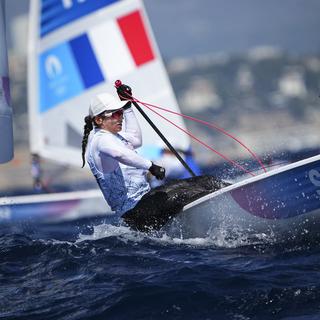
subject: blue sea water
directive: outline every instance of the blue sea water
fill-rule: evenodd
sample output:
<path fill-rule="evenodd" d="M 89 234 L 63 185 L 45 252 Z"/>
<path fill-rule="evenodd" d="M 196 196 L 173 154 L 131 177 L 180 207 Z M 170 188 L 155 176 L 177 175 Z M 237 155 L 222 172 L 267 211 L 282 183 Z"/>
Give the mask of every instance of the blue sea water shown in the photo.
<path fill-rule="evenodd" d="M 263 237 L 250 240 L 245 233 L 236 237 L 226 235 L 218 238 L 213 235 L 203 238 L 188 239 L 172 238 L 164 234 L 145 234 L 133 231 L 126 227 L 109 224 L 100 219 L 93 219 L 56 224 L 38 225 L 25 223 L 0 226 L 0 319 L 56 319 L 63 320 L 86 319 L 197 319 L 320 319 L 320 238 L 303 238 L 299 242 L 285 241 L 277 243 Z"/>

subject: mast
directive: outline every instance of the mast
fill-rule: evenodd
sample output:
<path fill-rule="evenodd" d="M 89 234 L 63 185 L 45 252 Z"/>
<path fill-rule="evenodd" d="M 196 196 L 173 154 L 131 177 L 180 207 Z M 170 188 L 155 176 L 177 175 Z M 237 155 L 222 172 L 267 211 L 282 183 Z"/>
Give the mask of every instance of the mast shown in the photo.
<path fill-rule="evenodd" d="M 5 163 L 11 160 L 13 157 L 14 152 L 13 151 L 13 133 L 12 114 L 12 110 L 10 106 L 9 74 L 8 73 L 8 60 L 6 38 L 5 11 L 5 0 L 0 0 L 0 163 Z"/>

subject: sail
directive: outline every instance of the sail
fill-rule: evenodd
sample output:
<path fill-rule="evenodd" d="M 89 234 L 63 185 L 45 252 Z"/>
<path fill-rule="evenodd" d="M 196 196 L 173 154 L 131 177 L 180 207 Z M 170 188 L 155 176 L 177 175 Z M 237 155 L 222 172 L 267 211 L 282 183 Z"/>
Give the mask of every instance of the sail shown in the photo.
<path fill-rule="evenodd" d="M 41 156 L 77 166 L 81 166 L 81 142 L 84 123 L 83 119 L 87 114 L 90 100 L 96 94 L 102 92 L 115 93 L 114 82 L 118 79 L 133 88 L 133 95 L 143 101 L 164 106 L 174 111 L 180 111 L 158 49 L 142 1 L 138 0 L 102 0 L 98 1 L 46 0 L 32 0 L 30 12 L 30 36 L 28 58 L 28 85 L 31 151 Z M 148 110 L 144 110 L 175 148 L 188 150 L 190 142 L 187 136 L 158 116 Z M 164 146 L 159 138 L 140 115 L 136 111 L 143 134 L 143 150 L 139 150 L 145 155 L 151 155 L 155 148 L 159 148 Z M 171 115 L 169 119 L 184 129 L 184 124 L 180 117 Z"/>
<path fill-rule="evenodd" d="M 0 0 L 0 163 L 5 163 L 9 161 L 13 158 L 13 139 L 12 116 L 12 110 L 10 106 L 9 77 L 8 74 L 8 62 L 6 41 L 5 22 L 5 5 L 4 0 Z"/>

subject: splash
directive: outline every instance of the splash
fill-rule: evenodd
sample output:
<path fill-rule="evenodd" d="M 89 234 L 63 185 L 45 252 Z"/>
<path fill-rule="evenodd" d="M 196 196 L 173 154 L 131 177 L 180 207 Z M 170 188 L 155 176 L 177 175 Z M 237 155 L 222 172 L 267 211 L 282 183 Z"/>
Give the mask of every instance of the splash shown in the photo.
<path fill-rule="evenodd" d="M 128 241 L 138 242 L 142 240 L 146 235 L 142 233 L 134 231 L 128 227 L 123 225 L 114 225 L 106 223 L 102 223 L 102 224 L 94 226 L 93 229 L 93 233 L 90 235 L 79 234 L 79 238 L 77 242 L 87 241 L 88 240 L 93 240 L 91 241 L 98 240 L 104 238 L 116 237 L 120 240 L 127 242 Z"/>
<path fill-rule="evenodd" d="M 104 223 L 93 227 L 93 233 L 89 235 L 81 234 L 76 242 L 79 243 L 85 241 L 94 241 L 112 237 L 127 244 L 130 243 L 138 244 L 143 242 L 147 242 L 165 246 L 185 246 L 197 248 L 233 248 L 264 244 L 273 244 L 275 239 L 271 230 L 269 234 L 263 233 L 253 234 L 252 230 L 232 229 L 222 226 L 211 229 L 205 237 L 192 237 L 184 236 L 182 228 L 179 236 L 176 228 L 174 233 L 166 230 L 164 231 L 152 231 L 147 233 L 136 231 L 124 225 L 115 225 Z"/>

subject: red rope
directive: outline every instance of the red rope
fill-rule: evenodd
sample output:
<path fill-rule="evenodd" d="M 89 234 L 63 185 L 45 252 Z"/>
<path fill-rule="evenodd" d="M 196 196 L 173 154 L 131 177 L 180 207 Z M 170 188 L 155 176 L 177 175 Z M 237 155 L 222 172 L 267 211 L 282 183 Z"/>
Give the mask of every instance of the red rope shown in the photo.
<path fill-rule="evenodd" d="M 119 97 L 127 100 L 139 103 L 143 105 L 151 111 L 159 116 L 174 126 L 188 135 L 193 139 L 221 157 L 235 166 L 239 168 L 252 176 L 256 176 L 254 174 L 243 167 L 234 161 L 225 156 L 202 141 L 196 137 L 188 131 L 182 128 L 170 120 L 151 108 L 152 107 L 160 109 L 164 111 L 172 113 L 206 125 L 214 128 L 225 134 L 233 139 L 239 143 L 248 150 L 251 155 L 257 160 L 262 167 L 266 173 L 266 170 L 259 158 L 247 147 L 243 143 L 233 136 L 224 130 L 223 129 L 201 120 L 182 114 L 154 105 L 140 101 L 127 93 L 127 96 L 121 96 L 119 93 Z M 132 99 L 127 99 L 129 95 Z"/>
<path fill-rule="evenodd" d="M 234 136 L 225 130 L 214 124 L 209 123 L 203 120 L 198 119 L 190 116 L 173 111 L 168 109 L 151 104 L 141 101 L 133 97 L 132 96 L 132 101 L 134 101 L 143 104 L 143 105 L 155 108 L 177 115 L 195 122 L 197 122 L 207 126 L 215 129 L 226 135 L 237 142 L 238 143 L 249 152 L 252 157 L 256 160 L 264 171 L 264 172 L 268 172 L 267 171 L 265 167 L 262 162 L 256 154 L 252 151 L 242 142 Z"/>
<path fill-rule="evenodd" d="M 196 137 L 188 131 L 182 128 L 153 109 L 146 104 L 140 101 L 138 102 L 140 103 L 150 110 L 180 130 L 189 135 L 192 139 L 196 140 L 196 141 L 212 151 L 220 156 L 227 161 L 231 163 L 235 166 L 239 168 L 245 172 L 251 175 L 251 176 L 255 176 L 254 174 L 246 169 L 245 168 L 234 161 L 228 158 L 205 143 Z M 134 98 L 133 101 L 135 101 Z"/>

